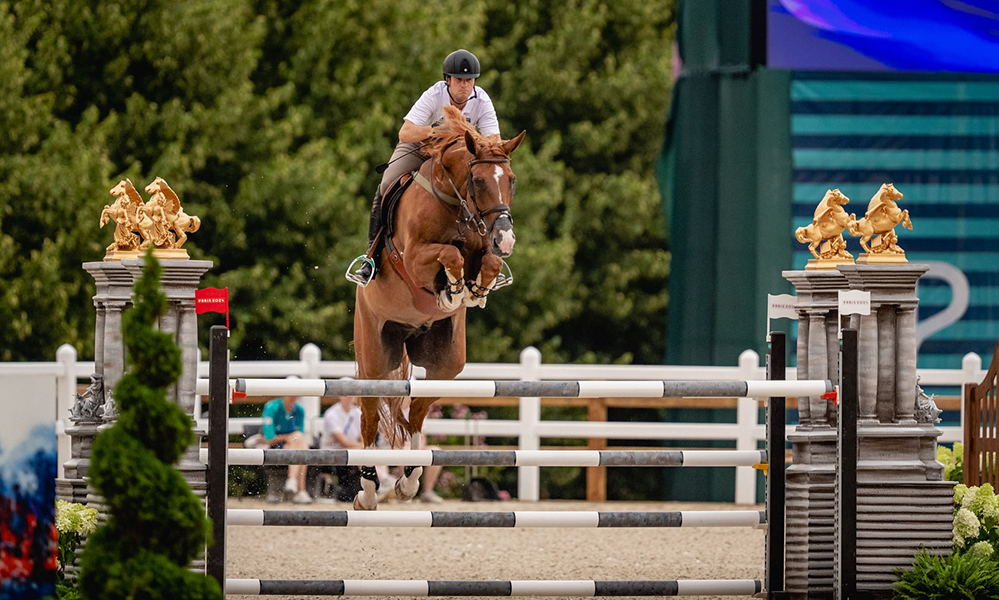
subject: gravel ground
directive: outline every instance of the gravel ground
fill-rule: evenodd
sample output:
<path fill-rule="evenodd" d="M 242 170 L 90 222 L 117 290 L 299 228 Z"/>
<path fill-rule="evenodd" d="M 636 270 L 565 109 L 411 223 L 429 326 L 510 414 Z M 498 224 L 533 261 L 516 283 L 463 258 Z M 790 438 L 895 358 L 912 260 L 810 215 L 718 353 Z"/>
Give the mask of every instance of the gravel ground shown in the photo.
<path fill-rule="evenodd" d="M 396 528 L 232 527 L 228 528 L 227 578 L 287 579 L 552 580 L 585 579 L 592 580 L 763 579 L 764 531 L 750 528 L 651 528 L 647 529 L 541 528 Z M 763 509 L 759 506 L 706 503 L 588 503 L 579 501 L 509 502 L 470 503 L 451 500 L 437 505 L 393 501 L 381 504 L 379 510 L 513 511 L 518 510 L 605 511 L 657 511 Z M 295 509 L 303 507 L 290 504 L 269 505 L 257 499 L 230 499 L 229 508 L 262 508 Z M 317 503 L 303 508 L 310 510 L 348 510 L 346 503 Z M 228 599 L 242 600 L 256 597 L 232 595 Z M 307 598 L 302 596 L 268 596 L 272 598 Z"/>

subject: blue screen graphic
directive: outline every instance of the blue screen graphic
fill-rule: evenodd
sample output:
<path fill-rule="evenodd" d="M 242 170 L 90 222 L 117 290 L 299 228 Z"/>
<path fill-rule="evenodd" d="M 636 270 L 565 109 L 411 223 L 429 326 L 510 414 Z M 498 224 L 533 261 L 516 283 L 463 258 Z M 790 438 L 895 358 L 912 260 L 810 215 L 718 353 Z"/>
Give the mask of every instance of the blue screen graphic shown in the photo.
<path fill-rule="evenodd" d="M 805 70 L 943 72 L 999 73 L 999 3 L 995 0 L 768 0 L 767 59 L 768 67 Z"/>

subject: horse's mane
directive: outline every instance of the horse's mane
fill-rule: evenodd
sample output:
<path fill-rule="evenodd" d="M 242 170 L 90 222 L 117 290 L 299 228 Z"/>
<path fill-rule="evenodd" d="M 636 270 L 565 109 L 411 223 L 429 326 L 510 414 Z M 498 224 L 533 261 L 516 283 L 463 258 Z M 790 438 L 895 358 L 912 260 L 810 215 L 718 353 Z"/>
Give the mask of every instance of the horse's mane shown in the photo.
<path fill-rule="evenodd" d="M 455 142 L 463 139 L 466 133 L 470 134 L 475 142 L 476 146 L 485 146 L 490 144 L 466 119 L 460 110 L 451 105 L 445 105 L 443 109 L 447 122 L 447 127 L 438 127 L 427 141 L 423 149 L 424 153 L 439 160 L 442 158 L 443 152 Z M 461 147 L 465 147 L 462 142 Z"/>

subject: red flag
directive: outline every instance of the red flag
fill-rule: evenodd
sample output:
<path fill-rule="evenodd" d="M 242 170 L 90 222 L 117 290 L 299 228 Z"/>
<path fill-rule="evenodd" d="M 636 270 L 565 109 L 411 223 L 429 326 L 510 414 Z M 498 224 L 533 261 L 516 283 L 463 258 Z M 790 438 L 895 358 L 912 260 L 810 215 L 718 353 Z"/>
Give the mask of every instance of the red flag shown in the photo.
<path fill-rule="evenodd" d="M 228 288 L 207 288 L 195 290 L 196 314 L 212 312 L 225 313 L 227 331 L 229 327 Z"/>

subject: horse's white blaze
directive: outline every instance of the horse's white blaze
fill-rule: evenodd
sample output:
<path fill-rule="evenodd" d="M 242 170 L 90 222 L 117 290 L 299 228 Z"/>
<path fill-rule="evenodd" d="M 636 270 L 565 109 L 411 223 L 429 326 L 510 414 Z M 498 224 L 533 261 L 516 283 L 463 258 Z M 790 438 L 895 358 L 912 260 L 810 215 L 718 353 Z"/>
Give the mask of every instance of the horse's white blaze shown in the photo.
<path fill-rule="evenodd" d="M 499 196 L 498 197 L 500 203 L 503 203 L 502 191 L 499 184 L 503 171 L 499 165 L 494 165 L 494 178 L 497 184 L 497 188 Z"/>

